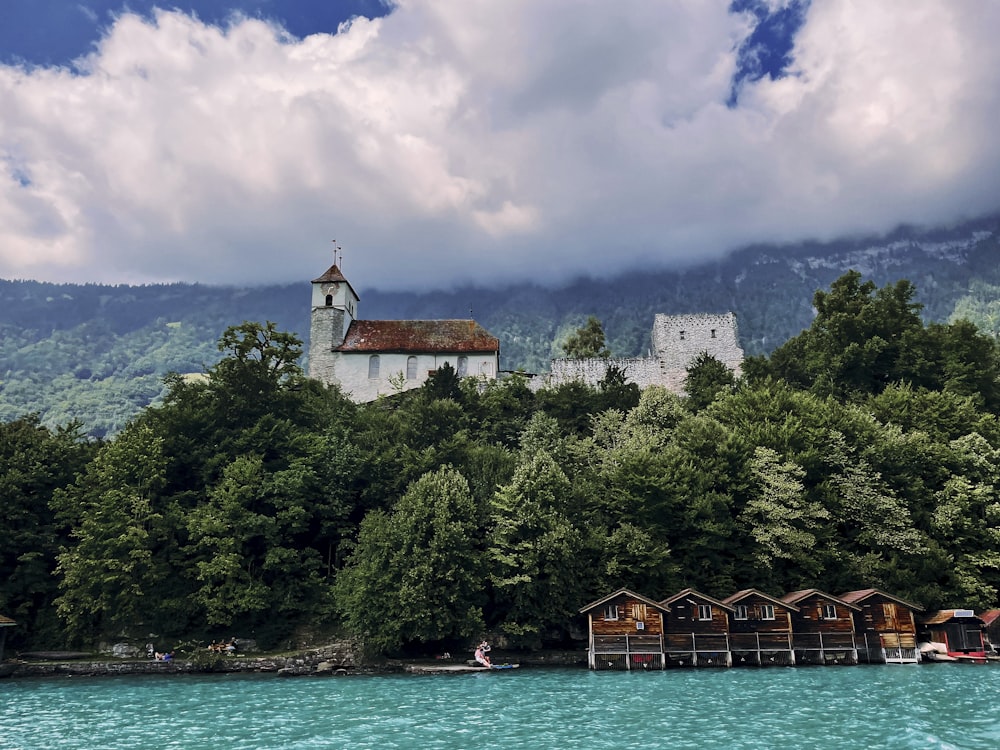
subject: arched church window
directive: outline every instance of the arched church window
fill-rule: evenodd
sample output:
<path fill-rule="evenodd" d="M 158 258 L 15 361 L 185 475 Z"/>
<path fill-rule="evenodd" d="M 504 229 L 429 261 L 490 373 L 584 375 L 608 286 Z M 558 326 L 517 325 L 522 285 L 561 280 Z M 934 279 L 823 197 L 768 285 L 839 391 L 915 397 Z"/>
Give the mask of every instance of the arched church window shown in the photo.
<path fill-rule="evenodd" d="M 329 307 L 333 305 L 333 295 L 329 294 L 327 294 L 325 300 L 325 305 Z"/>
<path fill-rule="evenodd" d="M 380 359 L 379 355 L 371 355 L 369 361 L 369 368 L 368 375 L 369 379 L 376 379 L 379 377 L 380 367 Z"/>
<path fill-rule="evenodd" d="M 457 373 L 458 377 L 465 377 L 468 373 L 468 357 L 464 356 L 459 356 L 457 363 Z"/>
<path fill-rule="evenodd" d="M 411 380 L 416 379 L 417 375 L 417 356 L 409 356 L 407 362 L 406 379 Z"/>

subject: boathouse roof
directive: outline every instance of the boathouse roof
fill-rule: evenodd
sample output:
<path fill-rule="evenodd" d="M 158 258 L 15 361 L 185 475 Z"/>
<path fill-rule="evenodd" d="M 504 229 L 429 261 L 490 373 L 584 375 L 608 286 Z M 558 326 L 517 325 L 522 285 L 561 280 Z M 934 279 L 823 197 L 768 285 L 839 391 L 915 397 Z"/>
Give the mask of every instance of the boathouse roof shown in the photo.
<path fill-rule="evenodd" d="M 980 617 L 976 616 L 973 610 L 969 609 L 948 609 L 936 611 L 920 621 L 924 625 L 936 625 L 945 623 L 954 620 L 974 620 L 980 623 L 984 622 Z"/>
<path fill-rule="evenodd" d="M 16 621 L 4 615 L 0 614 L 0 627 L 11 626 L 16 625 Z"/>
<path fill-rule="evenodd" d="M 669 608 L 669 605 L 684 598 L 691 598 L 696 597 L 731 612 L 735 612 L 735 608 L 724 601 L 719 600 L 699 592 L 692 588 L 686 588 L 681 591 L 666 599 L 660 602 L 660 606 Z"/>
<path fill-rule="evenodd" d="M 751 596 L 758 596 L 778 606 L 798 612 L 800 607 L 772 596 L 753 588 L 749 588 L 740 591 L 722 600 L 725 603 L 734 606 L 742 600 Z"/>
<path fill-rule="evenodd" d="M 624 595 L 653 607 L 663 612 L 668 612 L 670 609 L 655 601 L 626 588 L 621 588 L 616 591 L 600 599 L 583 606 L 579 611 L 582 615 L 593 609 L 598 608 L 615 599 Z"/>
<path fill-rule="evenodd" d="M 812 596 L 818 596 L 843 605 L 851 609 L 861 611 L 862 608 L 856 604 L 844 600 L 838 597 L 818 589 L 812 588 L 791 592 L 780 598 L 784 604 L 798 604 Z"/>
<path fill-rule="evenodd" d="M 919 606 L 876 588 L 869 588 L 860 590 L 852 591 L 842 594 L 841 599 L 846 602 L 853 604 L 860 604 L 865 600 L 873 596 L 880 596 L 915 611 L 923 611 L 923 608 Z"/>

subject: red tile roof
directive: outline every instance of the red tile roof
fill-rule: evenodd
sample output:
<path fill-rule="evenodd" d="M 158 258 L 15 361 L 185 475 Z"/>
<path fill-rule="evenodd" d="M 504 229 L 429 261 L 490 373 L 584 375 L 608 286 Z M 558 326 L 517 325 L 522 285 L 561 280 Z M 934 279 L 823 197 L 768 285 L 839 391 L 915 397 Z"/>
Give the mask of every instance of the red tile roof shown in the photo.
<path fill-rule="evenodd" d="M 1000 618 L 1000 609 L 992 609 L 994 610 L 989 610 L 979 615 L 980 619 L 988 626 L 992 625 L 994 621 Z"/>
<path fill-rule="evenodd" d="M 348 352 L 403 352 L 428 353 L 499 353 L 499 341 L 473 320 L 356 320 L 351 323 L 344 341 L 335 351 Z"/>

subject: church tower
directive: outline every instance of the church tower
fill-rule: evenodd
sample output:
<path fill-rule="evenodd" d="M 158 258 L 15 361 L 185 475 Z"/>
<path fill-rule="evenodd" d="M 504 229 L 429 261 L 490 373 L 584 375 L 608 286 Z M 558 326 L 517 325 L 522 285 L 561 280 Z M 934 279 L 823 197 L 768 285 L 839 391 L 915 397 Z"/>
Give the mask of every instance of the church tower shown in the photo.
<path fill-rule="evenodd" d="M 343 344 L 347 332 L 357 313 L 358 296 L 335 263 L 322 275 L 311 282 L 312 290 L 308 376 L 328 383 L 335 381 L 333 349 Z"/>

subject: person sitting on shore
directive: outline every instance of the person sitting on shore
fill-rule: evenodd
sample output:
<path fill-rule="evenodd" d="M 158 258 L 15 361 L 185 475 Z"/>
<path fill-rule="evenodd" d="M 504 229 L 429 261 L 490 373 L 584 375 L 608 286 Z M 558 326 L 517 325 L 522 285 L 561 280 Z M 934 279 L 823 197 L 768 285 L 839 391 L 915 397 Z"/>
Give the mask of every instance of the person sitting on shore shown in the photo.
<path fill-rule="evenodd" d="M 234 656 L 237 650 L 237 645 L 235 637 L 233 637 L 228 644 L 225 645 L 225 651 L 227 655 Z"/>
<path fill-rule="evenodd" d="M 476 648 L 474 656 L 476 662 L 488 668 L 492 666 L 490 658 L 487 655 L 491 648 L 487 641 L 484 641 Z"/>

